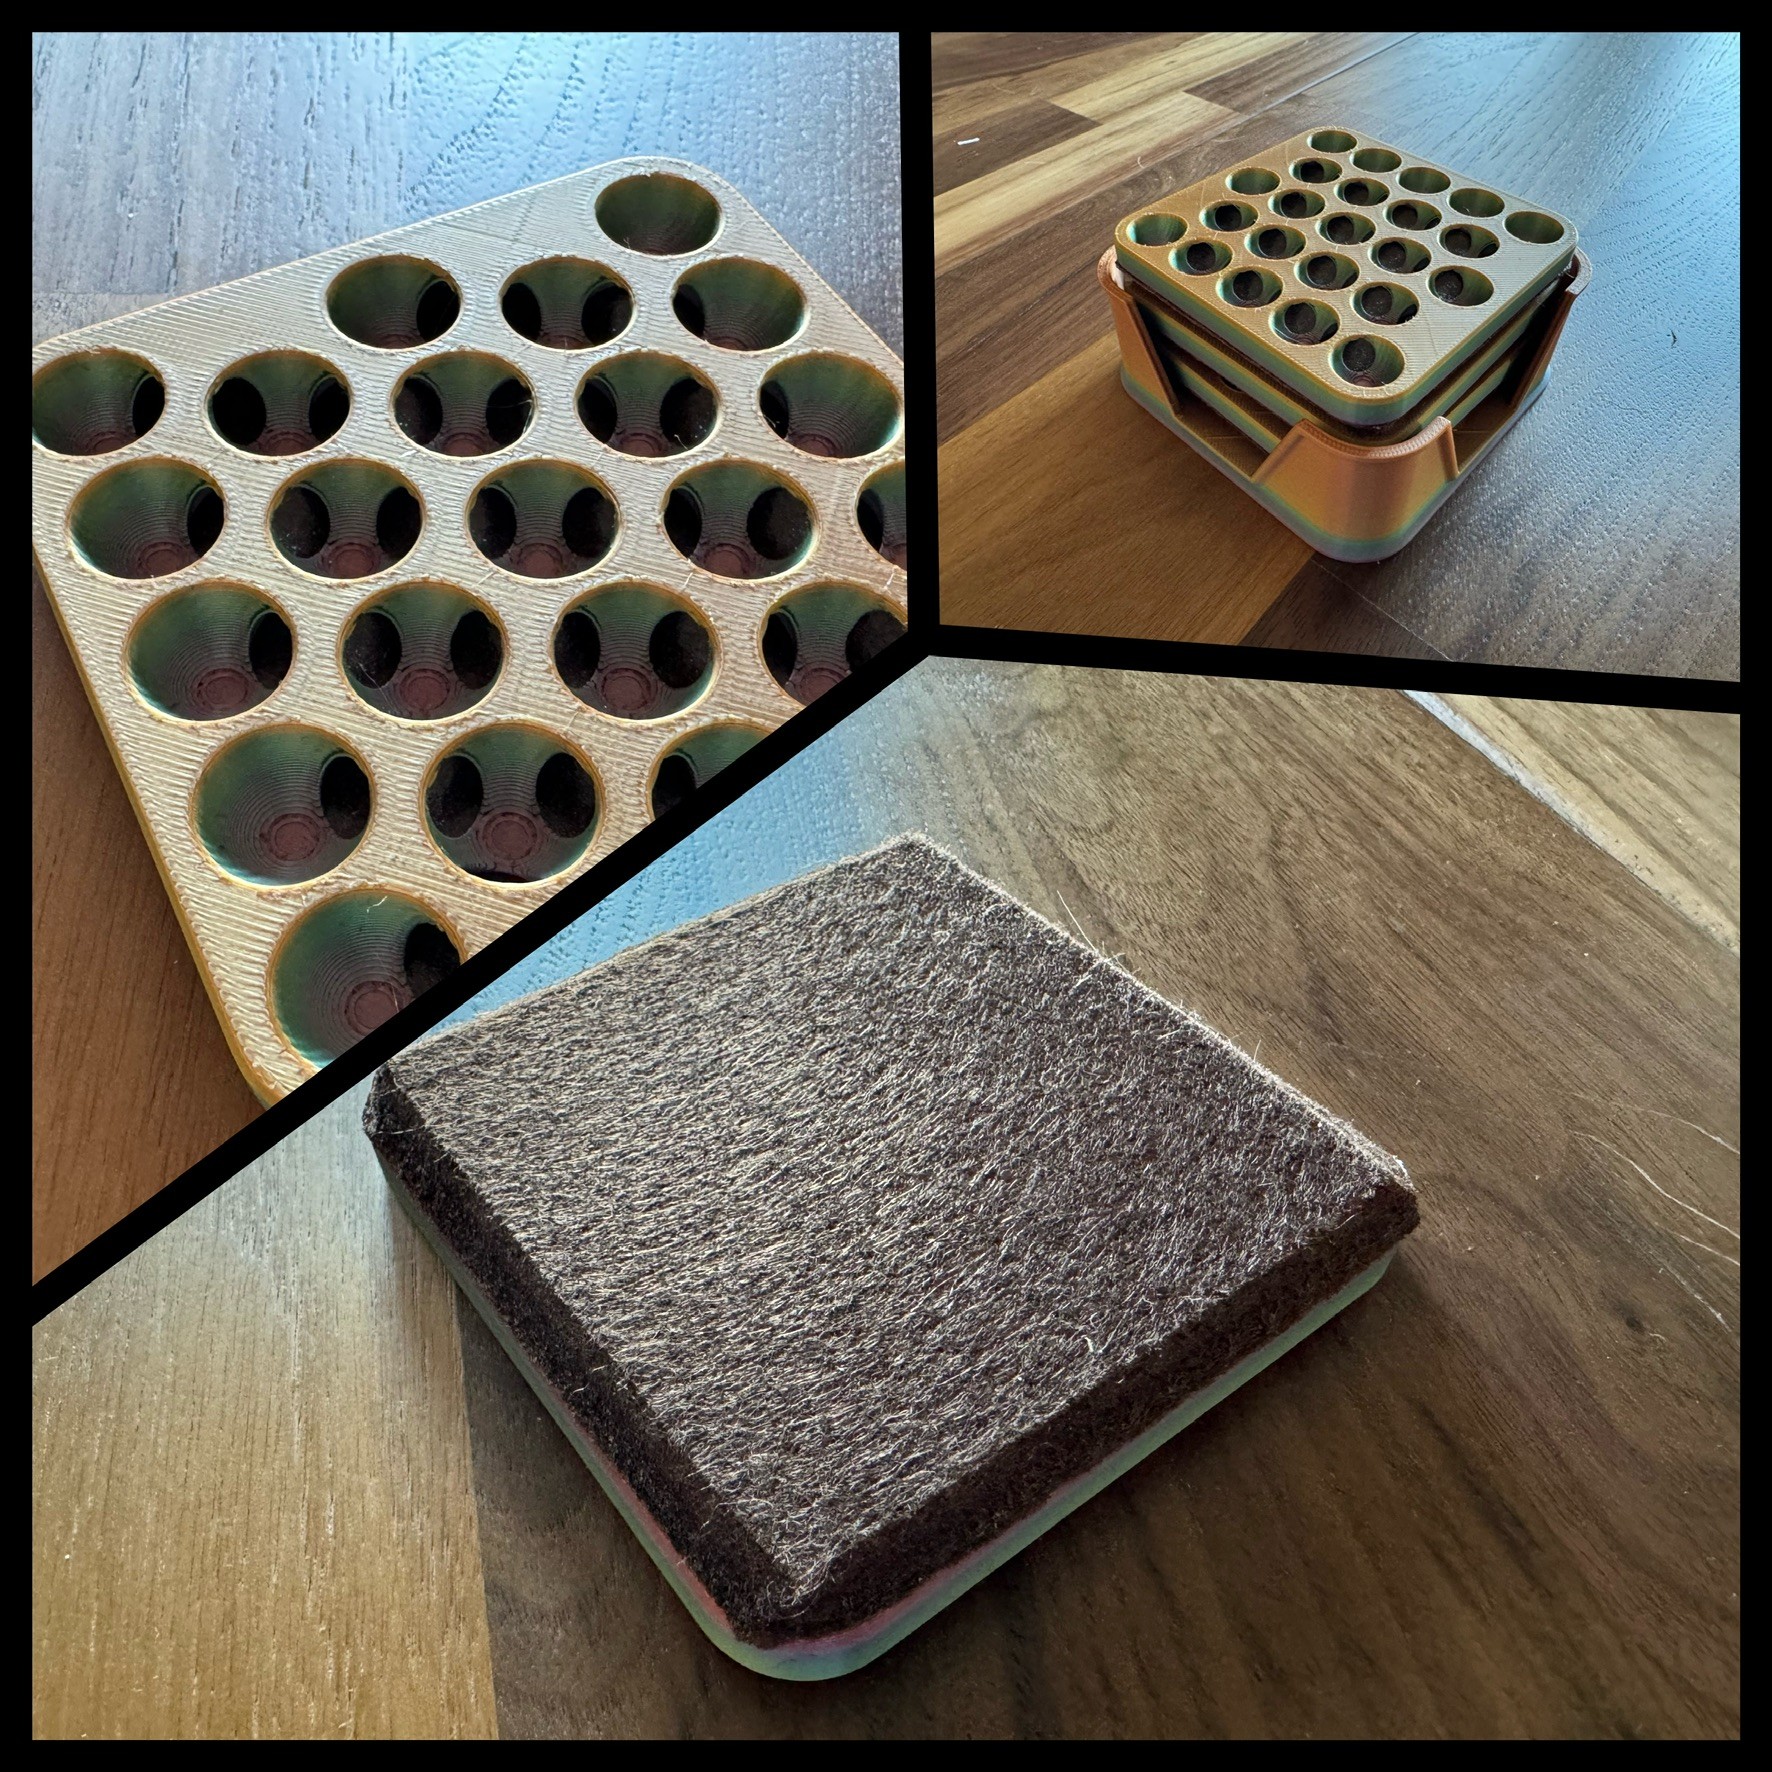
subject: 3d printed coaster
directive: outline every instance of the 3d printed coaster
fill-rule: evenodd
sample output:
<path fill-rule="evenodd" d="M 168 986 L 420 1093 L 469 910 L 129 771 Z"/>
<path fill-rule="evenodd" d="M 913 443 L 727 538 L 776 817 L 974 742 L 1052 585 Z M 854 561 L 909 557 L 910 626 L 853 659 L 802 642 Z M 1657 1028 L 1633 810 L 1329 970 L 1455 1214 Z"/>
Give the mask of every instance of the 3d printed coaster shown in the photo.
<path fill-rule="evenodd" d="M 901 632 L 906 615 L 902 379 L 900 363 L 729 183 L 693 165 L 650 157 L 609 164 L 51 340 L 34 350 L 32 553 L 236 1057 L 262 1098 L 290 1089 Z"/>
<path fill-rule="evenodd" d="M 787 1678 L 828 1678 L 877 1656 L 1373 1285 L 1419 1214 L 1402 1165 L 1189 1016 L 923 839 L 904 838 L 765 892 L 410 1047 L 377 1073 L 364 1124 L 397 1194 L 709 1637 L 748 1667 Z"/>
<path fill-rule="evenodd" d="M 1454 366 L 1504 327 L 1570 265 L 1578 240 L 1573 223 L 1547 209 L 1348 129 L 1324 126 L 1308 130 L 1234 167 L 1223 169 L 1120 221 L 1114 246 L 1121 268 L 1324 413 L 1353 425 L 1380 426 L 1402 416 Z"/>

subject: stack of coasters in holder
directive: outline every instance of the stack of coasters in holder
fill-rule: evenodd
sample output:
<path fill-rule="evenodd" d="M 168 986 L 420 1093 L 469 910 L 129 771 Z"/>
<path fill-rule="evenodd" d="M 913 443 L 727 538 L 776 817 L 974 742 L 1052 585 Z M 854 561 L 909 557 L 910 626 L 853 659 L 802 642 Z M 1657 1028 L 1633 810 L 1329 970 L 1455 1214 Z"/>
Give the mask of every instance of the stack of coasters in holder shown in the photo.
<path fill-rule="evenodd" d="M 365 1124 L 395 1191 L 709 1637 L 746 1666 L 789 1679 L 835 1676 L 881 1653 L 1372 1285 L 1418 1214 L 1402 1165 L 1185 1014 L 922 839 L 908 838 L 779 887 L 414 1047 L 377 1073 Z"/>
<path fill-rule="evenodd" d="M 1315 548 L 1343 561 L 1382 559 L 1405 545 L 1543 390 L 1553 349 L 1590 270 L 1567 218 L 1344 127 L 1315 127 L 1122 219 L 1097 271 L 1115 312 L 1124 384 L 1136 400 Z"/>

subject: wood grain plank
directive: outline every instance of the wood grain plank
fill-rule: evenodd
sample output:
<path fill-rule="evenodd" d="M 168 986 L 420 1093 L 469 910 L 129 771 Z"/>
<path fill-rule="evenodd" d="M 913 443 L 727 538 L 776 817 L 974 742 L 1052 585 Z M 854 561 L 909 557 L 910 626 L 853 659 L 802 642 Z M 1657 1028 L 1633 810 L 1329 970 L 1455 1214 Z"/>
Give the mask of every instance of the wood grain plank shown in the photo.
<path fill-rule="evenodd" d="M 1243 637 L 1244 645 L 1410 658 L 1443 658 L 1438 650 L 1374 606 L 1336 577 L 1320 556 L 1312 555 Z"/>
<path fill-rule="evenodd" d="M 1172 152 L 1178 143 L 1207 134 L 1223 123 L 1229 113 L 1185 93 L 1163 96 L 1129 108 L 1085 134 L 1046 147 L 935 198 L 937 275 L 981 255 L 1007 234 L 1026 227 L 1054 208 L 1061 208 L 1105 182 L 1111 183 L 1140 164 L 1144 157 Z"/>
<path fill-rule="evenodd" d="M 1738 1727 L 1739 1276 L 1732 1241 L 1689 1211 L 1739 1224 L 1738 976 L 1733 958 L 1474 749 L 1401 697 L 1379 692 L 942 661 L 927 662 L 728 811 L 669 859 L 684 876 L 767 842 L 800 858 L 919 827 L 1200 1014 L 1405 1157 L 1422 1192 L 1423 1228 L 1372 1296 L 870 1668 L 830 1685 L 773 1684 L 732 1665 L 702 1639 L 484 1330 L 464 1317 L 463 1337 L 501 1725 L 511 1735 L 1732 1734 Z"/>
<path fill-rule="evenodd" d="M 1118 379 L 1118 346 L 1108 336 L 966 430 L 940 450 L 942 612 L 949 623 L 1236 643 L 1261 616 L 1276 587 L 1289 581 L 1310 556 L 1309 547 L 1252 501 L 1226 487 L 1218 471 L 1172 437 L 1126 395 Z"/>
<path fill-rule="evenodd" d="M 1413 32 L 1326 32 L 1303 35 L 1266 54 L 1189 84 L 1197 95 L 1246 115 L 1268 107 L 1409 38 Z"/>
<path fill-rule="evenodd" d="M 496 1723 L 452 1288 L 391 1201 L 356 1126 L 364 1088 L 313 1120 L 39 1325 L 33 1337 L 33 1727 L 38 1736 L 181 1737 L 492 1735 Z"/>
<path fill-rule="evenodd" d="M 1056 91 L 1053 102 L 1097 121 L 1108 121 L 1127 109 L 1148 107 L 1164 98 L 1174 99 L 1179 87 L 1198 97 L 1201 85 L 1300 44 L 1305 34 L 1293 32 L 1214 32 L 1201 37 L 1178 52 L 1151 56 L 1145 62 Z"/>
<path fill-rule="evenodd" d="M 1067 64 L 1092 52 L 1145 42 L 1156 34 L 1136 31 L 1050 32 L 936 32 L 931 37 L 933 90 L 940 92 L 966 84 L 1045 69 L 1055 64 Z"/>
<path fill-rule="evenodd" d="M 260 1109 L 233 1059 L 36 573 L 31 574 L 32 746 L 32 1278 L 48 1271 L 254 1118 Z"/>
<path fill-rule="evenodd" d="M 1523 785 L 1734 953 L 1740 952 L 1740 717 L 1678 710 L 1535 702 L 1458 694 L 1418 697 L 1423 706 L 1484 749 Z"/>
<path fill-rule="evenodd" d="M 1092 129 L 1091 121 L 1045 101 L 1035 100 L 981 115 L 977 121 L 957 124 L 932 139 L 935 193 L 952 190 L 1036 151 Z"/>

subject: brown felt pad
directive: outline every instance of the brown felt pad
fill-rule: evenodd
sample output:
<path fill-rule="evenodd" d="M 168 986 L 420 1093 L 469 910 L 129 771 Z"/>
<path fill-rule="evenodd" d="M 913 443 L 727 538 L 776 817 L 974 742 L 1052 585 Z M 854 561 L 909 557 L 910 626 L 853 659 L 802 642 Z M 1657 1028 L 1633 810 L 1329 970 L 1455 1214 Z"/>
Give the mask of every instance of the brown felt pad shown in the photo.
<path fill-rule="evenodd" d="M 412 1049 L 378 1073 L 365 1121 L 379 1151 L 581 1426 L 625 1475 L 743 1638 L 767 1646 L 853 1625 L 996 1534 L 1340 1290 L 1416 1224 L 1416 1201 L 1400 1164 L 1186 1015 L 923 840 L 913 837 L 811 875 L 664 936 Z"/>

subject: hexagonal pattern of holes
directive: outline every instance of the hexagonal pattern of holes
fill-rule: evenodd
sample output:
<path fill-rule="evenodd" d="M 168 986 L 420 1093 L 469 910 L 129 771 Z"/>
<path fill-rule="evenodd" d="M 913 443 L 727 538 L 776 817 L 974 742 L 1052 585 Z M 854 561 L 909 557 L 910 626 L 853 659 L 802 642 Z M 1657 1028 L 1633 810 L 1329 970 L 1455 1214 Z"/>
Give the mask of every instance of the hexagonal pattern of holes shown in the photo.
<path fill-rule="evenodd" d="M 150 830 L 256 1086 L 274 1096 L 385 1018 L 536 901 L 518 883 L 558 880 L 729 760 L 900 628 L 906 550 L 899 367 L 730 187 L 690 169 L 652 162 L 595 171 L 260 276 L 214 301 L 204 294 L 39 347 L 33 362 L 34 549 Z M 830 589 L 863 599 L 837 636 Z M 524 580 L 587 578 L 557 601 Z"/>
<path fill-rule="evenodd" d="M 1117 230 L 1119 263 L 1289 388 L 1352 418 L 1370 398 L 1385 401 L 1380 421 L 1405 410 L 1405 394 L 1440 373 L 1505 298 L 1514 314 L 1564 268 L 1575 245 L 1573 230 L 1559 218 L 1345 127 L 1324 125 L 1146 205 Z M 1152 216 L 1198 217 L 1179 241 L 1163 248 L 1145 237 Z M 1485 261 L 1483 278 L 1444 275 L 1444 255 Z M 1468 332 L 1447 329 L 1448 309 L 1473 309 Z M 1439 318 L 1431 328 L 1418 320 L 1431 303 Z M 1468 217 L 1503 218 L 1491 229 Z M 1256 203 L 1266 212 L 1258 222 L 1248 220 Z M 1509 254 L 1509 240 L 1532 250 Z"/>

